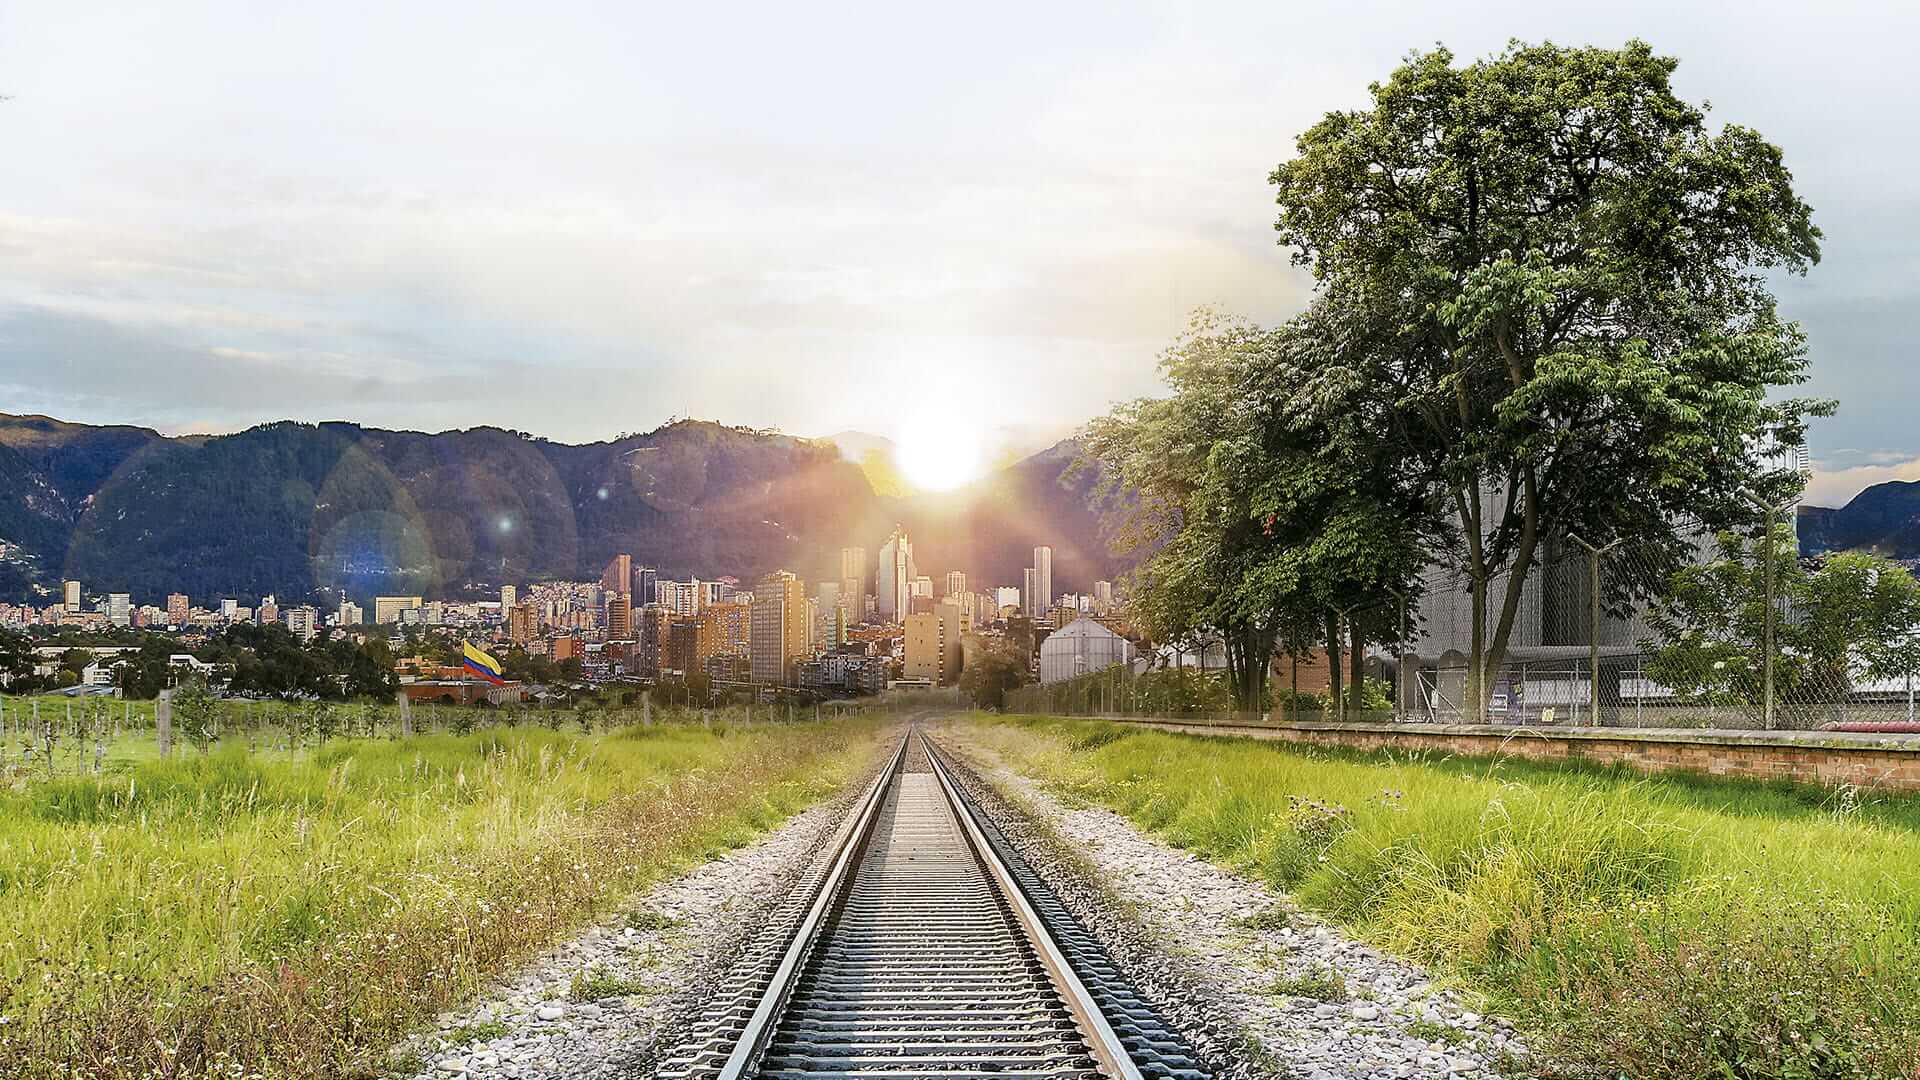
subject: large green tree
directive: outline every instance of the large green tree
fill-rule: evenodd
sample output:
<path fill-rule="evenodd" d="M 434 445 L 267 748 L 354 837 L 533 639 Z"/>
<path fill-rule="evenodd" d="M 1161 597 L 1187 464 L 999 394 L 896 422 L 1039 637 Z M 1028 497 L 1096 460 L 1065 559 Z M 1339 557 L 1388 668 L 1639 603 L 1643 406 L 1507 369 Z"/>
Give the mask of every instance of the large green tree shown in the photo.
<path fill-rule="evenodd" d="M 1279 237 L 1318 280 L 1317 317 L 1351 329 L 1325 366 L 1387 406 L 1374 427 L 1408 476 L 1427 476 L 1448 519 L 1439 549 L 1471 592 L 1470 709 L 1484 709 L 1487 680 L 1504 658 L 1526 581 L 1548 545 L 1572 532 L 1594 542 L 1633 537 L 1655 568 L 1682 562 L 1691 524 L 1717 528 L 1752 516 L 1749 498 L 1781 499 L 1796 481 L 1787 470 L 1768 468 L 1769 452 L 1802 439 L 1805 419 L 1826 404 L 1772 394 L 1805 378 L 1802 333 L 1778 316 L 1765 274 L 1804 271 L 1818 259 L 1818 233 L 1777 148 L 1742 126 L 1709 130 L 1704 110 L 1677 97 L 1669 81 L 1676 64 L 1635 40 L 1619 50 L 1519 45 L 1462 67 L 1446 49 L 1416 54 L 1372 91 L 1371 108 L 1330 114 L 1298 139 L 1298 156 L 1274 170 Z"/>
<path fill-rule="evenodd" d="M 1117 533 L 1122 544 L 1146 554 L 1128 588 L 1130 612 L 1155 640 L 1174 642 L 1215 637 L 1223 643 L 1237 708 L 1257 712 L 1265 702 L 1267 670 L 1284 618 L 1270 596 L 1257 596 L 1244 587 L 1262 541 L 1262 526 L 1250 511 L 1240 471 L 1221 467 L 1223 434 L 1245 429 L 1247 422 L 1246 372 L 1262 353 L 1267 331 L 1205 310 L 1161 357 L 1161 372 L 1173 390 L 1171 397 L 1127 402 L 1091 424 L 1085 436 L 1089 454 L 1108 465 L 1107 482 L 1130 491 Z"/>

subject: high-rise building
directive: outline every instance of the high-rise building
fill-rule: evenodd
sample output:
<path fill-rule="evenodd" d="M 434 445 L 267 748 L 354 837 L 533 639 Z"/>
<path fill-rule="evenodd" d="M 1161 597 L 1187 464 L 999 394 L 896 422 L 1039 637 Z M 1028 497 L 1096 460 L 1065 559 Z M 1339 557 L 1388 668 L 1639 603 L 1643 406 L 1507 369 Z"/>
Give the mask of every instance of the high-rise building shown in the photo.
<path fill-rule="evenodd" d="M 921 575 L 914 578 L 911 595 L 915 597 L 931 597 L 935 596 L 933 580 L 930 576 Z"/>
<path fill-rule="evenodd" d="M 515 604 L 506 609 L 508 637 L 512 643 L 523 645 L 532 641 L 540 636 L 539 606 L 530 602 L 522 604 Z"/>
<path fill-rule="evenodd" d="M 606 634 L 607 640 L 629 641 L 634 640 L 634 624 L 631 603 L 631 595 L 626 592 L 608 592 Z"/>
<path fill-rule="evenodd" d="M 376 596 L 374 600 L 374 621 L 378 624 L 396 623 L 404 620 L 403 612 L 421 608 L 423 604 L 423 598 L 419 596 Z M 229 601 L 222 600 L 223 608 Z"/>
<path fill-rule="evenodd" d="M 285 619 L 288 630 L 302 641 L 310 641 L 317 635 L 319 621 L 317 609 L 309 605 L 301 605 L 288 609 L 285 613 Z"/>
<path fill-rule="evenodd" d="M 1039 602 L 1033 608 L 1033 613 L 1042 614 L 1050 610 L 1054 599 L 1053 560 L 1053 549 L 1049 546 L 1039 546 L 1034 549 L 1034 565 Z"/>
<path fill-rule="evenodd" d="M 659 579 L 658 570 L 652 566 L 634 566 L 632 572 L 632 595 L 636 604 L 642 606 L 657 602 L 657 586 Z"/>
<path fill-rule="evenodd" d="M 167 597 L 166 606 L 166 618 L 169 625 L 180 627 L 186 626 L 191 616 L 191 609 L 189 597 L 182 593 L 172 593 Z"/>
<path fill-rule="evenodd" d="M 902 526 L 897 527 L 881 550 L 877 578 L 878 614 L 885 620 L 898 621 L 908 610 L 914 580 L 918 575 L 914 562 L 912 546 Z"/>
<path fill-rule="evenodd" d="M 63 603 L 67 612 L 71 613 L 80 611 L 82 603 L 82 590 L 81 583 L 77 580 L 64 580 L 63 585 Z"/>
<path fill-rule="evenodd" d="M 1093 588 L 1093 599 L 1096 611 L 1103 614 L 1113 607 L 1114 599 L 1113 585 L 1111 581 L 1101 580 L 1095 582 Z"/>
<path fill-rule="evenodd" d="M 905 677 L 911 679 L 926 679 L 937 685 L 947 685 L 957 680 L 961 670 L 962 640 L 969 628 L 963 612 L 957 605 L 936 604 L 931 611 L 911 614 L 905 622 Z"/>
<path fill-rule="evenodd" d="M 239 608 L 237 599 L 231 598 L 222 598 L 219 602 L 221 617 L 223 621 L 231 622 L 238 618 Z M 381 598 L 376 598 L 376 610 L 379 610 L 379 606 Z M 411 598 L 417 607 L 419 598 Z"/>
<path fill-rule="evenodd" d="M 132 607 L 130 593 L 109 593 L 108 598 L 107 610 L 109 621 L 113 625 L 123 627 L 131 625 L 132 619 Z"/>
<path fill-rule="evenodd" d="M 751 635 L 751 605 L 731 602 L 709 605 L 701 611 L 698 620 L 701 630 L 695 664 L 692 670 L 705 670 L 707 660 L 715 656 L 730 655 L 745 657 L 749 655 Z"/>
<path fill-rule="evenodd" d="M 631 596 L 633 585 L 631 556 L 627 554 L 616 554 L 603 571 L 601 582 L 603 589 L 610 593 L 625 593 Z"/>
<path fill-rule="evenodd" d="M 658 678 L 666 652 L 670 612 L 658 605 L 648 605 L 635 613 L 633 660 L 628 673 L 650 678 Z"/>
<path fill-rule="evenodd" d="M 712 584 L 693 579 L 686 582 L 662 580 L 656 582 L 656 602 L 674 614 L 687 617 L 697 615 L 710 594 L 707 586 Z"/>
<path fill-rule="evenodd" d="M 1023 592 L 1021 588 L 1010 586 L 1002 586 L 996 588 L 994 596 L 994 606 L 1001 609 L 1008 608 L 1021 608 L 1023 604 Z"/>
<path fill-rule="evenodd" d="M 958 597 L 968 592 L 968 584 L 966 572 L 961 571 L 950 571 L 945 576 L 945 598 L 952 598 Z"/>
<path fill-rule="evenodd" d="M 280 621 L 280 610 L 275 596 L 270 594 L 262 598 L 256 610 L 257 620 L 260 625 L 270 625 Z"/>
<path fill-rule="evenodd" d="M 500 592 L 500 605 L 503 617 L 514 607 L 518 599 L 517 587 L 511 584 L 501 586 Z"/>
<path fill-rule="evenodd" d="M 798 577 L 786 570 L 764 576 L 755 586 L 750 629 L 751 670 L 755 683 L 792 686 L 796 664 L 808 655 L 811 634 L 807 625 L 807 605 L 804 585 Z"/>
<path fill-rule="evenodd" d="M 1024 572 L 1024 581 L 1022 591 L 1022 612 L 1032 618 L 1038 619 L 1045 614 L 1044 602 L 1041 597 L 1038 581 L 1038 571 L 1034 568 L 1027 568 Z"/>
<path fill-rule="evenodd" d="M 360 625 L 363 620 L 363 613 L 361 607 L 349 599 L 343 599 L 337 615 L 337 624 L 341 626 L 349 626 Z"/>
<path fill-rule="evenodd" d="M 663 663 L 664 669 L 680 673 L 683 677 L 703 670 L 700 645 L 701 623 L 697 618 L 675 618 L 669 621 L 665 657 Z"/>
<path fill-rule="evenodd" d="M 841 550 L 840 593 L 852 613 L 859 614 L 856 610 L 867 591 L 868 574 L 866 549 L 862 547 L 848 547 Z"/>

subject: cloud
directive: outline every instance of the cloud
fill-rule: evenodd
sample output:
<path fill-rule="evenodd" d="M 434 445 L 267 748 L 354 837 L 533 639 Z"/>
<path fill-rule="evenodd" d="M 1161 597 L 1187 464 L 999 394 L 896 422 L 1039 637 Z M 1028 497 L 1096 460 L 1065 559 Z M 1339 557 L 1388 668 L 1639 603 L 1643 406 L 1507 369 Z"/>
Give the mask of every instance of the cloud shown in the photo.
<path fill-rule="evenodd" d="M 1822 463 L 1817 463 L 1806 490 L 1805 501 L 1812 506 L 1841 507 L 1867 487 L 1891 481 L 1920 481 L 1920 456 L 1892 463 L 1864 465 L 1833 469 L 1828 468 Z"/>
<path fill-rule="evenodd" d="M 1513 37 L 1615 44 L 1637 34 L 1681 58 L 1680 91 L 1782 143 L 1828 237 L 1825 263 L 1808 279 L 1781 282 L 1783 304 L 1811 333 L 1815 392 L 1843 398 L 1842 418 L 1816 426 L 1812 441 L 1910 457 L 1920 454 L 1905 404 L 1920 386 L 1911 361 L 1920 208 L 1904 185 L 1917 152 L 1883 132 L 1900 130 L 1914 103 L 1902 52 L 1920 17 L 1862 1 L 1824 7 L 1815 34 L 1784 0 L 1709 22 L 1656 0 L 1579 7 L 1497 0 L 1449 8 L 1380 2 L 1224 3 L 1202 12 L 1151 4 L 976 5 L 963 20 L 918 7 L 619 8 L 555 0 L 532 23 L 514 9 L 429 2 L 383 13 L 379 33 L 325 5 L 276 9 L 219 0 L 112 11 L 24 0 L 0 40 L 8 198 L 0 222 L 0 385 L 8 400 L 80 419 L 236 427 L 280 416 L 434 428 L 492 423 L 562 438 L 598 438 L 687 414 L 808 433 L 856 428 L 893 436 L 930 421 L 1056 433 L 1123 399 L 1158 391 L 1154 357 L 1202 303 L 1275 322 L 1304 304 L 1308 285 L 1273 242 L 1267 172 L 1324 111 L 1356 106 L 1407 50 L 1441 39 L 1473 57 Z"/>

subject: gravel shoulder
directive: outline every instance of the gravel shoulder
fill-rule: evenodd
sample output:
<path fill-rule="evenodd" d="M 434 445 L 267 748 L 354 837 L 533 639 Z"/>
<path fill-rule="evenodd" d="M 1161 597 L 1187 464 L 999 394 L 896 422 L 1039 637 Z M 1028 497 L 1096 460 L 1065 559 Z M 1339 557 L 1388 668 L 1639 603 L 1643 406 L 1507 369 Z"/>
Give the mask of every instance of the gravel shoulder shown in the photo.
<path fill-rule="evenodd" d="M 1389 1078 L 1529 1076 L 1527 1048 L 1507 1020 L 1478 1015 L 1416 965 L 1384 954 L 1303 912 L 1286 897 L 1145 835 L 1123 818 L 1102 808 L 1069 805 L 1009 768 L 989 747 L 967 738 L 963 727 L 949 727 L 936 736 L 976 769 L 976 792 L 1015 844 L 1142 990 L 1157 1000 L 1224 1077 L 1292 1077 L 1298 1080 L 1385 1080 Z"/>
<path fill-rule="evenodd" d="M 841 794 L 794 817 L 747 846 L 726 853 L 636 896 L 622 911 L 549 950 L 460 1009 L 441 1014 L 433 1028 L 419 1033 L 394 1049 L 395 1059 L 416 1061 L 419 1068 L 398 1074 L 421 1080 L 580 1080 L 647 1075 L 655 1058 L 696 1018 L 718 972 L 726 969 L 813 860 L 870 777 L 848 785 Z"/>

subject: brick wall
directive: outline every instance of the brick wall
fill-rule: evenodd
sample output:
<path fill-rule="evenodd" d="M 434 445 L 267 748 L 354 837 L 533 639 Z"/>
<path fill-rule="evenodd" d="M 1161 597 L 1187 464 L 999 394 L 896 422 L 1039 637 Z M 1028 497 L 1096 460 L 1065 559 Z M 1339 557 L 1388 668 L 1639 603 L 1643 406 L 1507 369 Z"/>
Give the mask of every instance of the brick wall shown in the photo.
<path fill-rule="evenodd" d="M 1452 754 L 1621 763 L 1649 773 L 1683 770 L 1718 776 L 1789 781 L 1829 786 L 1846 784 L 1887 790 L 1920 791 L 1920 736 L 1853 733 L 1712 731 L 1681 729 L 1534 728 L 1468 725 L 1298 723 L 1243 725 L 1140 721 L 1154 727 L 1194 733 L 1241 736 L 1312 745 L 1334 745 L 1363 750 L 1429 751 Z"/>

